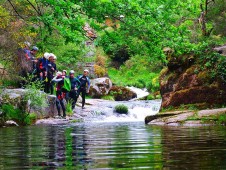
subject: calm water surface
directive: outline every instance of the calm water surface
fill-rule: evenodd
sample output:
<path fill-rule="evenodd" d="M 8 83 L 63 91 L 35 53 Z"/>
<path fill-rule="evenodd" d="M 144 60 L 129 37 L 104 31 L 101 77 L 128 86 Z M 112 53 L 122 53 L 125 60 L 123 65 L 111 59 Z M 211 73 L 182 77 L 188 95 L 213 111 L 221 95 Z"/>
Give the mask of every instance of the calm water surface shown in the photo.
<path fill-rule="evenodd" d="M 198 127 L 194 128 L 174 127 L 148 126 L 141 122 L 139 123 L 92 123 L 76 124 L 64 126 L 38 126 L 22 127 L 4 128 L 0 129 L 0 169 L 91 169 L 174 169 L 212 169 L 226 169 L 226 127 Z"/>

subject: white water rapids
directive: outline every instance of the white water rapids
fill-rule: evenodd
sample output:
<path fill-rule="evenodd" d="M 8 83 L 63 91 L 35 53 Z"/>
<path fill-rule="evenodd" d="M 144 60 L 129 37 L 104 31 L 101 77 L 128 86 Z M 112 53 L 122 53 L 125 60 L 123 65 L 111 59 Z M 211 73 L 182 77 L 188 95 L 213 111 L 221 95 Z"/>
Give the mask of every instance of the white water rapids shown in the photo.
<path fill-rule="evenodd" d="M 141 121 L 144 122 L 146 116 L 158 114 L 161 104 L 161 100 L 138 100 L 136 99 L 144 97 L 148 95 L 148 92 L 144 90 L 139 89 L 132 87 L 132 90 L 137 93 L 138 98 L 128 101 L 111 101 L 99 99 L 86 99 L 85 109 L 81 109 L 81 103 L 78 102 L 71 117 L 67 117 L 67 119 L 59 119 L 53 118 L 47 119 L 43 119 L 35 123 L 38 124 L 67 124 L 71 122 L 77 121 L 79 120 L 86 123 L 97 122 L 97 123 L 108 122 L 137 122 Z M 122 104 L 128 107 L 128 114 L 120 114 L 115 112 L 115 106 L 121 104 Z"/>
<path fill-rule="evenodd" d="M 130 89 L 137 93 L 137 98 L 129 101 L 109 101 L 97 99 L 87 99 L 87 104 L 85 109 L 81 109 L 79 106 L 75 108 L 75 112 L 74 116 L 75 116 L 80 119 L 82 119 L 86 122 L 127 122 L 144 121 L 145 117 L 150 115 L 154 115 L 158 113 L 160 108 L 161 102 L 161 100 L 151 100 L 147 101 L 143 100 L 140 101 L 135 99 L 143 98 L 149 94 L 146 90 L 142 90 L 134 87 L 130 87 Z M 128 114 L 122 114 L 116 113 L 114 109 L 116 105 L 120 105 L 118 104 L 122 104 L 128 107 Z"/>

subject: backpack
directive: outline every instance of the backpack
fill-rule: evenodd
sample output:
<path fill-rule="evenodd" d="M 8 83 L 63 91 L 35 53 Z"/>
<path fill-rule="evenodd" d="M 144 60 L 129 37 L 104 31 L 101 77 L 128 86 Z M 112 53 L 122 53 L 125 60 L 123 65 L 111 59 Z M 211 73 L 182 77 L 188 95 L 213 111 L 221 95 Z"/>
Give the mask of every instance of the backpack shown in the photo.
<path fill-rule="evenodd" d="M 64 84 L 62 88 L 64 90 L 68 92 L 71 90 L 71 83 L 69 78 L 65 77 L 64 80 Z"/>

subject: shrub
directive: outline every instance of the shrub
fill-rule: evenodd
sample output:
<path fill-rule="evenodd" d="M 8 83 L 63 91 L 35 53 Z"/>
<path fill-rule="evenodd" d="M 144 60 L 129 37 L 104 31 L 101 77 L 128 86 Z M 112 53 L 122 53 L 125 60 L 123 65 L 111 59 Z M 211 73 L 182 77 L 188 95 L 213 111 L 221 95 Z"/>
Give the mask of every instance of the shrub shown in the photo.
<path fill-rule="evenodd" d="M 117 105 L 115 106 L 115 110 L 117 113 L 124 114 L 128 114 L 128 107 L 122 104 Z"/>
<path fill-rule="evenodd" d="M 68 116 L 72 116 L 73 115 L 72 104 L 73 101 L 71 100 L 69 100 L 66 105 L 66 113 Z"/>
<path fill-rule="evenodd" d="M 14 106 L 10 104 L 3 104 L 2 107 L 3 116 L 5 121 L 7 120 L 11 120 L 11 119 L 15 121 L 20 125 L 30 125 L 37 119 L 37 115 L 33 113 L 30 113 L 30 114 L 23 111 L 17 108 L 14 108 Z"/>
<path fill-rule="evenodd" d="M 103 67 L 98 65 L 94 65 L 94 70 L 95 74 L 98 78 L 101 77 L 105 76 L 106 74 L 106 69 Z"/>
<path fill-rule="evenodd" d="M 102 96 L 101 99 L 106 100 L 115 101 L 114 98 L 114 96 L 108 95 L 104 96 Z"/>
<path fill-rule="evenodd" d="M 154 100 L 155 99 L 154 95 L 150 94 L 147 96 L 147 100 Z"/>
<path fill-rule="evenodd" d="M 24 123 L 27 125 L 31 125 L 32 124 L 36 121 L 37 117 L 38 116 L 34 113 L 30 113 L 24 120 Z"/>

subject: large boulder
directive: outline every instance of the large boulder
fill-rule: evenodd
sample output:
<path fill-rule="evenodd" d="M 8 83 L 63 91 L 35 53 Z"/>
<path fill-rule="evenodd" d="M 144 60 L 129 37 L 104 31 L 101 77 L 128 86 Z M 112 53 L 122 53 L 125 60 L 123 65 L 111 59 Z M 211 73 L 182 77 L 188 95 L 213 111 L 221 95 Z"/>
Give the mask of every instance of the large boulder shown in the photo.
<path fill-rule="evenodd" d="M 117 101 L 127 101 L 137 97 L 137 94 L 128 88 L 119 86 L 114 86 L 110 89 L 109 93 L 113 95 L 116 102 Z"/>
<path fill-rule="evenodd" d="M 57 115 L 56 102 L 56 97 L 53 95 L 47 95 L 45 100 L 47 105 L 45 105 L 47 106 L 42 108 L 35 106 L 30 107 L 29 102 L 25 102 L 24 98 L 25 94 L 28 91 L 25 89 L 4 89 L 0 95 L 0 105 L 7 104 L 13 105 L 15 109 L 17 108 L 21 110 L 30 111 L 30 113 L 35 113 L 37 116 L 37 118 L 41 118 L 52 117 L 55 115 Z M 42 92 L 41 92 L 39 93 L 44 93 Z"/>
<path fill-rule="evenodd" d="M 89 94 L 94 98 L 100 98 L 105 95 L 107 95 L 112 86 L 112 83 L 110 79 L 106 77 L 102 77 L 104 78 L 100 78 L 92 79 L 91 81 L 90 92 Z"/>
<path fill-rule="evenodd" d="M 192 54 L 183 55 L 175 58 L 172 54 L 168 59 L 168 67 L 164 68 L 161 73 L 160 78 L 160 91 L 162 98 L 162 104 L 161 108 L 166 108 L 170 106 L 176 107 L 182 105 L 194 104 L 198 107 L 204 108 L 209 107 L 213 107 L 219 104 L 226 104 L 225 95 L 226 97 L 226 87 L 224 83 L 220 78 L 211 76 L 212 71 L 205 67 L 201 60 L 197 57 Z"/>

